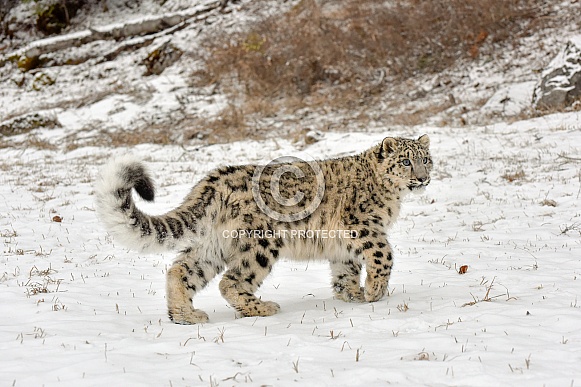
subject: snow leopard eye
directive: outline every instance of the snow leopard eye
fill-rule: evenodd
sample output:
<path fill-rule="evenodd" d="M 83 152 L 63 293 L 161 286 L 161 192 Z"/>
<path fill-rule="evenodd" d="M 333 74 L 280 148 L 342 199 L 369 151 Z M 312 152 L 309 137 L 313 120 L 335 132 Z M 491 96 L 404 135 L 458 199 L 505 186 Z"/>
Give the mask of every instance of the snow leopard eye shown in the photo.
<path fill-rule="evenodd" d="M 402 164 L 405 166 L 409 166 L 411 165 L 411 161 L 408 159 L 404 159 L 403 161 L 402 159 Z"/>
<path fill-rule="evenodd" d="M 428 163 L 428 158 L 426 157 L 423 158 L 423 163 L 426 164 Z"/>

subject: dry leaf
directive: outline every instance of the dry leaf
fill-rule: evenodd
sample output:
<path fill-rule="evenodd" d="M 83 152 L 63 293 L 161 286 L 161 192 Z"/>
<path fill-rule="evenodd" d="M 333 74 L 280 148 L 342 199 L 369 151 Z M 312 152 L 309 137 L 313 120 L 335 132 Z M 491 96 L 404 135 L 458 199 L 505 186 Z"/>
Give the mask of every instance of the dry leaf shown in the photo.
<path fill-rule="evenodd" d="M 458 273 L 460 274 L 464 274 L 466 273 L 468 269 L 468 265 L 464 265 L 460 267 Z"/>

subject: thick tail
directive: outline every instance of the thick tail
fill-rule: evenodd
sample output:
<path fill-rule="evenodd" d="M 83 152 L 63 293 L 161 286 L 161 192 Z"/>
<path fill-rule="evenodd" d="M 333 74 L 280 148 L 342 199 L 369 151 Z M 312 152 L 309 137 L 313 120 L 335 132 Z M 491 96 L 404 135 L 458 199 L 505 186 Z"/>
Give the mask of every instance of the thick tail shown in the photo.
<path fill-rule="evenodd" d="M 134 189 L 140 197 L 147 201 L 154 201 L 154 185 L 144 164 L 133 156 L 123 156 L 113 160 L 103 167 L 101 174 L 96 183 L 96 209 L 99 217 L 110 234 L 119 242 L 125 246 L 139 251 L 154 252 L 173 250 L 184 244 L 187 234 L 194 234 L 194 229 L 191 218 L 174 217 L 169 214 L 158 216 L 150 216 L 138 209 L 132 197 L 132 189 Z"/>

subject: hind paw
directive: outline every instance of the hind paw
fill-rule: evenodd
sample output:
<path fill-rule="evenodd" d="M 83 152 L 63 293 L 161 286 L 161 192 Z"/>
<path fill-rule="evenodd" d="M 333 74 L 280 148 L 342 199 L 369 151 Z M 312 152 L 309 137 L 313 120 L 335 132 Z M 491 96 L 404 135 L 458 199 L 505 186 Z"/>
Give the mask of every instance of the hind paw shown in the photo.
<path fill-rule="evenodd" d="M 209 317 L 204 311 L 196 309 L 189 308 L 189 310 L 179 309 L 180 310 L 169 311 L 169 317 L 171 321 L 177 324 L 187 325 L 204 323 L 209 321 Z"/>
<path fill-rule="evenodd" d="M 362 303 L 366 302 L 363 289 L 359 287 L 358 289 L 354 291 L 345 289 L 341 291 L 335 290 L 335 297 L 346 302 Z"/>

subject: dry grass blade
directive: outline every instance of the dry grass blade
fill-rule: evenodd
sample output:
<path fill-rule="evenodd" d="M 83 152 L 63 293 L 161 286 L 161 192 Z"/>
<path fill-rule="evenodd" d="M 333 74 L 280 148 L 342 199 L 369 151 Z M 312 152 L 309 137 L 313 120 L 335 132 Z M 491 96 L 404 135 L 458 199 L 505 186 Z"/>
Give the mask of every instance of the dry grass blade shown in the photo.
<path fill-rule="evenodd" d="M 493 287 L 496 277 L 494 277 L 490 283 L 486 287 L 486 292 L 483 298 L 479 300 L 473 295 L 471 294 L 473 301 L 469 302 L 463 304 L 462 307 L 475 305 L 476 304 L 480 302 L 488 302 L 495 298 L 500 297 L 506 295 L 508 295 L 508 291 L 506 294 L 502 294 L 494 296 L 490 296 L 490 293 Z"/>

